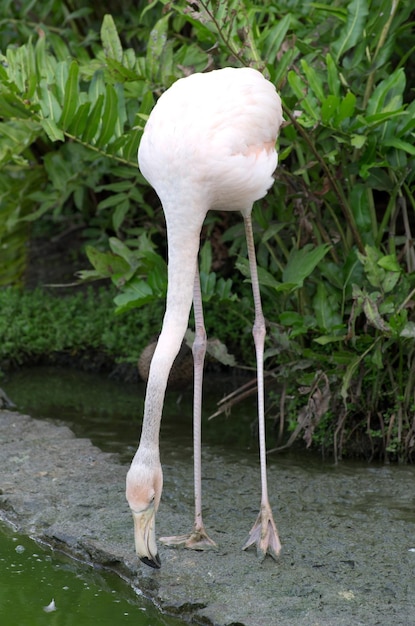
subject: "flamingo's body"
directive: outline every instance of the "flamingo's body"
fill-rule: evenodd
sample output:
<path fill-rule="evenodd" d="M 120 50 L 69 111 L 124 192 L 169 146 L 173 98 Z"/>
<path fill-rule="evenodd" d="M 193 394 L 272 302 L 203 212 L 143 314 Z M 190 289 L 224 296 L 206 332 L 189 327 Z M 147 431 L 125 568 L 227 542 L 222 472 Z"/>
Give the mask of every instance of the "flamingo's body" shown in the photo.
<path fill-rule="evenodd" d="M 239 211 L 244 216 L 255 306 L 255 322 L 253 332 L 256 347 L 258 371 L 258 399 L 262 492 L 261 511 L 245 547 L 255 543 L 260 553 L 278 556 L 280 545 L 268 500 L 266 479 L 263 389 L 263 353 L 265 326 L 260 300 L 251 221 L 251 212 L 254 201 L 264 196 L 271 185 L 278 158 L 275 149 L 275 143 L 282 120 L 281 103 L 273 85 L 255 70 L 248 68 L 227 68 L 204 74 L 194 74 L 178 81 L 160 97 L 147 122 L 139 150 L 139 165 L 142 173 L 155 189 L 162 203 L 166 219 L 168 242 L 168 288 L 166 310 L 162 329 L 150 368 L 145 403 L 141 440 L 127 476 L 127 498 L 134 517 L 136 550 L 141 560 L 154 567 L 160 566 L 155 537 L 155 514 L 159 505 L 162 488 L 162 471 L 159 456 L 159 431 L 166 386 L 170 370 L 185 333 L 193 300 L 196 328 L 196 336 L 193 348 L 195 367 L 194 383 L 195 387 L 194 416 L 196 517 L 194 531 L 189 536 L 169 539 L 166 543 L 179 543 L 198 549 L 214 544 L 206 534 L 201 515 L 200 416 L 202 374 L 206 342 L 197 265 L 201 229 L 208 209 Z"/>

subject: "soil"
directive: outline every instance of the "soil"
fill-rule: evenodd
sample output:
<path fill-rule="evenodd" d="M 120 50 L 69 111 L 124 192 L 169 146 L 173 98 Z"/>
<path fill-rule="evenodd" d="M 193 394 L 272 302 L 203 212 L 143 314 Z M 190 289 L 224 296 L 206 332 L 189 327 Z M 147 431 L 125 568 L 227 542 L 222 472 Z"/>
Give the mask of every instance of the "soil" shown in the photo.
<path fill-rule="evenodd" d="M 134 553 L 132 521 L 124 495 L 124 484 L 127 467 L 116 454 L 102 452 L 87 439 L 76 438 L 69 428 L 50 421 L 38 420 L 14 411 L 2 410 L 0 414 L 1 515 L 8 522 L 29 535 L 77 558 L 115 571 L 139 592 L 149 597 L 165 612 L 179 615 L 190 623 L 220 626 L 336 626 L 415 625 L 415 544 L 414 467 L 334 466 L 282 457 L 269 464 L 272 503 L 284 550 L 278 562 L 268 558 L 260 562 L 253 551 L 244 552 L 240 549 L 257 514 L 259 501 L 258 468 L 252 459 L 210 448 L 204 451 L 204 490 L 205 522 L 212 537 L 219 545 L 218 552 L 197 552 L 160 547 L 162 566 L 159 572 L 139 563 Z M 167 448 L 163 454 L 165 485 L 157 522 L 158 537 L 190 531 L 192 512 L 191 449 Z"/>

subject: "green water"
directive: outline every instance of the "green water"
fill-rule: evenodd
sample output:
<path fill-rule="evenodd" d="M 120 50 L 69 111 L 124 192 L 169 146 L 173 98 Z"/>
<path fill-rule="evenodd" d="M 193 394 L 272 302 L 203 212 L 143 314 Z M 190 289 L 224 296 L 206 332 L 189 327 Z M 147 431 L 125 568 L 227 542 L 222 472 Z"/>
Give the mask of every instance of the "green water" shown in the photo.
<path fill-rule="evenodd" d="M 43 547 L 26 537 L 13 532 L 0 522 L 0 626 L 179 626 L 184 622 L 161 615 L 150 602 L 139 596 L 116 575 L 89 567 Z M 54 606 L 50 606 L 53 600 Z"/>

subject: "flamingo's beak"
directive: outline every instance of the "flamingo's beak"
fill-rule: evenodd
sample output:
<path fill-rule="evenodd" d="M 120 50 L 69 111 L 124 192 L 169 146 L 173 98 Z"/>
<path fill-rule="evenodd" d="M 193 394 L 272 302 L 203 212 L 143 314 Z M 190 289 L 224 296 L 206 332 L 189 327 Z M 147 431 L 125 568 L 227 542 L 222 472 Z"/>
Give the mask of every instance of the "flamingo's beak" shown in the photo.
<path fill-rule="evenodd" d="M 160 568 L 161 564 L 157 549 L 155 530 L 155 508 L 153 503 L 148 508 L 143 511 L 139 512 L 132 511 L 134 522 L 134 532 L 136 552 L 141 561 L 147 565 L 156 569 Z"/>

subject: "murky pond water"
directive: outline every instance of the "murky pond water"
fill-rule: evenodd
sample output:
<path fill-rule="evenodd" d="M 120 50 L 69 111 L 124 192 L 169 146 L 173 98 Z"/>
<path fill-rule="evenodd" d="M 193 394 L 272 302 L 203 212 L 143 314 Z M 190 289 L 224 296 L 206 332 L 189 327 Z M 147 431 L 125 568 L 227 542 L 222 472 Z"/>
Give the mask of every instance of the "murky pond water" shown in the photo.
<path fill-rule="evenodd" d="M 145 387 L 144 383 L 129 384 L 109 379 L 105 376 L 63 368 L 40 367 L 21 369 L 10 374 L 3 385 L 20 412 L 26 412 L 33 417 L 63 420 L 79 437 L 87 437 L 104 451 L 117 452 L 127 463 L 135 451 L 141 429 L 141 420 Z M 218 399 L 235 388 L 235 380 L 221 376 L 216 376 L 207 381 L 204 400 L 203 442 L 207 445 L 221 445 L 230 450 L 242 449 L 257 456 L 256 447 L 256 438 L 252 436 L 252 429 L 255 425 L 256 401 L 254 396 L 243 405 L 237 406 L 230 417 L 208 420 L 207 416 L 216 411 Z M 192 391 L 191 387 L 183 392 L 167 391 L 161 435 L 163 448 L 192 445 Z"/>
<path fill-rule="evenodd" d="M 207 416 L 215 410 L 217 400 L 235 385 L 219 379 L 204 396 L 204 474 L 206 521 L 220 547 L 219 553 L 198 555 L 162 550 L 163 567 L 159 579 L 152 578 L 153 572 L 142 572 L 140 582 L 156 581 L 166 602 L 180 594 L 176 607 L 186 603 L 206 606 L 206 614 L 213 623 L 258 626 L 415 626 L 415 467 L 368 465 L 364 463 L 342 463 L 337 467 L 307 453 L 272 456 L 269 460 L 270 491 L 283 544 L 283 552 L 278 565 L 268 560 L 258 567 L 253 554 L 242 553 L 240 547 L 256 515 L 259 495 L 257 445 L 252 433 L 255 398 L 234 408 L 231 416 L 208 421 Z M 1 384 L 22 413 L 53 420 L 62 420 L 80 437 L 88 437 L 102 450 L 119 452 L 126 467 L 135 450 L 139 436 L 144 386 L 126 385 L 95 375 L 49 368 L 16 371 Z M 169 393 L 162 424 L 161 442 L 165 484 L 158 524 L 159 535 L 189 531 L 192 507 L 192 454 L 191 395 L 190 391 L 183 394 Z M 110 503 L 100 526 L 111 529 L 110 511 L 117 521 L 120 514 L 118 501 Z M 129 523 L 120 520 L 122 537 L 128 533 Z M 124 468 L 120 467 L 117 486 L 123 482 Z"/>
<path fill-rule="evenodd" d="M 93 569 L 42 546 L 27 537 L 14 532 L 8 527 L 0 523 L 0 622 L 2 626 L 88 626 L 95 624 L 102 626 L 180 626 L 183 622 L 161 615 L 150 602 L 139 596 L 115 574 Z"/>

